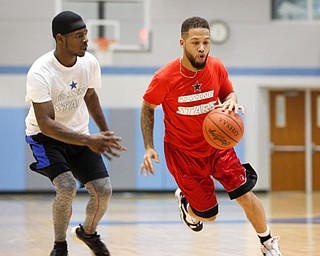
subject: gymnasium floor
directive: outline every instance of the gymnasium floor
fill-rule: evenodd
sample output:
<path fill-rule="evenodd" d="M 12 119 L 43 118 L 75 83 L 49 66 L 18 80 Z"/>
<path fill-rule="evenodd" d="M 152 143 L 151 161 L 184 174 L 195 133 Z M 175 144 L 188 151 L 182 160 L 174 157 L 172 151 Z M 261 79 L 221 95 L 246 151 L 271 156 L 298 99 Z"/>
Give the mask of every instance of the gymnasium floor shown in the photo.
<path fill-rule="evenodd" d="M 201 232 L 195 233 L 188 229 L 181 221 L 173 193 L 159 194 L 144 194 L 114 193 L 109 209 L 102 221 L 98 231 L 110 250 L 112 256 L 238 256 L 247 255 L 251 256 L 260 255 L 259 242 L 252 227 L 247 221 L 240 207 L 234 202 L 229 200 L 224 193 L 218 194 L 220 209 L 218 220 L 214 223 L 205 223 L 204 228 Z M 0 255 L 7 256 L 48 256 L 52 248 L 53 240 L 53 233 L 51 217 L 51 205 L 54 195 L 10 195 L 0 194 L 0 228 L 1 232 L 0 249 Z M 284 256 L 320 256 L 320 193 L 307 194 L 300 192 L 284 192 L 281 193 L 257 194 L 262 199 L 273 234 L 281 236 L 280 244 Z M 88 198 L 86 194 L 77 194 L 73 207 L 73 213 L 69 229 L 83 221 L 86 203 Z M 73 242 L 68 233 L 69 256 L 87 256 L 91 255 L 88 249 Z"/>

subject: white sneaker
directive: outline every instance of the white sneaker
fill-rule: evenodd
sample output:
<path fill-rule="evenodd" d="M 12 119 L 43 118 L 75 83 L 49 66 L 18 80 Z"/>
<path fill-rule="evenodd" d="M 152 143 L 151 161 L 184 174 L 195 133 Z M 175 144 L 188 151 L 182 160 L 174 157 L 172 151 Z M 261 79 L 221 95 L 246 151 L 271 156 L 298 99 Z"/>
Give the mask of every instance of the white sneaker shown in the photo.
<path fill-rule="evenodd" d="M 264 256 L 282 256 L 282 254 L 279 247 L 278 242 L 280 239 L 280 237 L 279 236 L 275 236 L 264 242 L 261 246 L 261 250 Z"/>
<path fill-rule="evenodd" d="M 178 188 L 175 192 L 175 197 L 178 203 L 179 208 L 180 212 L 180 217 L 183 222 L 192 230 L 196 232 L 202 231 L 203 225 L 202 221 L 200 221 L 190 216 L 185 208 L 185 204 L 183 203 L 187 200 L 186 199 L 183 195 L 180 189 Z"/>

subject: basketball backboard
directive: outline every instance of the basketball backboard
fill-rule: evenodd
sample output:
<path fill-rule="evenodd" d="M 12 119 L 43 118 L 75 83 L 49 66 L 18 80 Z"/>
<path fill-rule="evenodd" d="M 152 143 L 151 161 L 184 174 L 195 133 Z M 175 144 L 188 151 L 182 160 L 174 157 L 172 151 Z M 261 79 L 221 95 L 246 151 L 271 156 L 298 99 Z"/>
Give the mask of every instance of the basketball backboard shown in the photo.
<path fill-rule="evenodd" d="M 150 0 L 56 0 L 56 13 L 65 10 L 71 10 L 81 15 L 85 21 L 89 30 L 88 35 L 89 41 L 89 50 L 98 47 L 97 39 L 104 38 L 110 43 L 110 49 L 113 51 L 128 51 L 137 52 L 148 51 L 150 48 Z"/>

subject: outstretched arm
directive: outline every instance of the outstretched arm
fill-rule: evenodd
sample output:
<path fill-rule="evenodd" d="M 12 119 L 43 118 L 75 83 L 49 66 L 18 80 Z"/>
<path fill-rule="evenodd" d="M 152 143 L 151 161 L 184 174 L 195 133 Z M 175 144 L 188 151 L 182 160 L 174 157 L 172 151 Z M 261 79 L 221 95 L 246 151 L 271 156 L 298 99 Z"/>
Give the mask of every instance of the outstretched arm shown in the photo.
<path fill-rule="evenodd" d="M 144 171 L 146 176 L 147 176 L 149 172 L 150 174 L 154 175 L 154 169 L 152 160 L 153 160 L 158 163 L 159 161 L 158 154 L 154 148 L 153 136 L 154 120 L 154 110 L 156 107 L 156 105 L 151 104 L 145 101 L 144 100 L 141 109 L 141 129 L 143 137 L 144 142 L 145 150 L 144 158 L 140 168 L 140 176 Z"/>

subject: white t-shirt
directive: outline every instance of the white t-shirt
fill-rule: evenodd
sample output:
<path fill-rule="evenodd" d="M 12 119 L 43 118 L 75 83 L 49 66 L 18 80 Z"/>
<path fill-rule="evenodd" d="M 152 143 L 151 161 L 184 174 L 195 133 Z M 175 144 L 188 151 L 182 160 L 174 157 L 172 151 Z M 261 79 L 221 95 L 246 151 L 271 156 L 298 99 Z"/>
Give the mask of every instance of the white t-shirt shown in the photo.
<path fill-rule="evenodd" d="M 26 124 L 26 136 L 34 135 L 40 132 L 33 108 L 32 102 L 38 103 L 52 101 L 55 109 L 55 120 L 72 130 L 83 133 L 89 133 L 88 122 L 89 124 L 89 114 L 84 99 L 86 93 L 88 88 L 101 88 L 101 71 L 100 66 L 96 58 L 91 54 L 87 52 L 84 57 L 78 57 L 75 65 L 71 67 L 65 67 L 55 58 L 54 51 L 50 51 L 36 60 L 28 72 L 26 87 L 27 91 L 26 96 L 26 101 L 31 103 L 29 112 L 25 120 Z"/>

